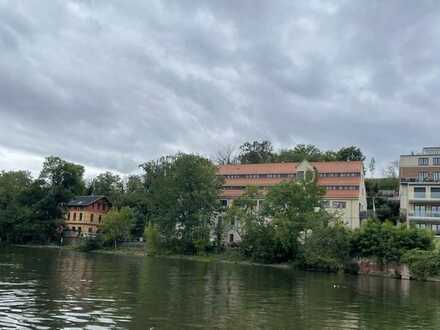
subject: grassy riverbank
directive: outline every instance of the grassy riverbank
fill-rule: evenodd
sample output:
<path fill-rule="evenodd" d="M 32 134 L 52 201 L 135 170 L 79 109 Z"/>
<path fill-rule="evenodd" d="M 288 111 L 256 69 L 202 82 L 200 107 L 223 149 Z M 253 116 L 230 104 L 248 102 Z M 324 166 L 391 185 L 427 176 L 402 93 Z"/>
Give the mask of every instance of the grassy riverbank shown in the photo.
<path fill-rule="evenodd" d="M 242 257 L 237 250 L 226 250 L 225 252 L 212 254 L 198 255 L 163 254 L 148 257 L 154 258 L 173 259 L 188 260 L 209 263 L 225 263 L 234 264 L 251 265 L 280 268 L 293 268 L 290 264 L 286 263 L 270 264 L 253 262 Z M 120 247 L 116 249 L 112 248 L 105 248 L 93 251 L 90 253 L 106 254 L 126 256 L 134 256 L 143 257 L 147 256 L 143 247 Z"/>

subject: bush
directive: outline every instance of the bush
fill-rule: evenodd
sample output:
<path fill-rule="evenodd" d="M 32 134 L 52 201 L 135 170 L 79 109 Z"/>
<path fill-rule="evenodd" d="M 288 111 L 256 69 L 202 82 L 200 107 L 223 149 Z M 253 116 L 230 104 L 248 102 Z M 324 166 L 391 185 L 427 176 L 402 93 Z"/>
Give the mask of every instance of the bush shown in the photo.
<path fill-rule="evenodd" d="M 92 237 L 82 238 L 78 247 L 80 251 L 87 252 L 101 249 L 103 246 L 103 239 L 101 235 L 96 235 L 98 236 Z"/>
<path fill-rule="evenodd" d="M 440 275 L 440 254 L 438 250 L 432 251 L 426 251 L 417 249 L 406 252 L 402 257 L 402 262 L 407 263 L 411 272 L 412 276 L 417 279 L 427 279 L 427 278 Z"/>
<path fill-rule="evenodd" d="M 430 250 L 433 248 L 433 235 L 427 231 L 415 228 L 397 227 L 387 222 L 383 224 L 369 219 L 361 228 L 354 231 L 353 238 L 351 244 L 351 253 L 353 256 L 368 257 L 376 257 L 380 263 L 393 262 L 399 262 L 402 255 L 406 252 L 413 249 Z"/>
<path fill-rule="evenodd" d="M 144 238 L 146 242 L 146 250 L 148 255 L 153 256 L 159 253 L 160 247 L 160 236 L 159 231 L 156 226 L 155 226 L 150 223 L 149 224 L 145 229 L 144 232 Z"/>
<path fill-rule="evenodd" d="M 273 225 L 260 223 L 249 226 L 239 246 L 240 252 L 243 256 L 258 262 L 266 262 L 270 263 L 288 261 L 289 259 L 282 247 L 280 242 L 276 237 L 276 233 Z"/>
<path fill-rule="evenodd" d="M 349 263 L 350 242 L 351 236 L 350 231 L 341 225 L 334 225 L 336 226 L 331 226 L 314 229 L 308 237 L 306 238 L 305 243 L 302 247 L 302 259 L 299 263 L 299 265 L 306 269 L 312 269 L 331 272 L 341 270 Z"/>

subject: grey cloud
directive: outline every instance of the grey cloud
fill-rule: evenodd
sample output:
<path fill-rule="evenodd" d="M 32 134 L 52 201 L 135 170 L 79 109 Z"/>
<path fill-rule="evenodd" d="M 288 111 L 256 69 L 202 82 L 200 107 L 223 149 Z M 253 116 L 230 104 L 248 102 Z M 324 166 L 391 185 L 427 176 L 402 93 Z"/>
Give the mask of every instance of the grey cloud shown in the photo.
<path fill-rule="evenodd" d="M 212 1 L 59 1 L 0 2 L 0 148 L 14 154 L 27 153 L 35 165 L 35 157 L 56 154 L 89 167 L 115 170 L 125 173 L 132 172 L 141 162 L 180 150 L 212 155 L 225 144 L 238 144 L 249 139 L 272 139 L 279 147 L 287 147 L 295 143 L 313 143 L 327 149 L 355 143 L 381 163 L 396 159 L 398 155 L 428 145 L 438 144 L 435 115 L 440 104 L 439 96 L 440 4 L 433 1 L 368 1 Z"/>

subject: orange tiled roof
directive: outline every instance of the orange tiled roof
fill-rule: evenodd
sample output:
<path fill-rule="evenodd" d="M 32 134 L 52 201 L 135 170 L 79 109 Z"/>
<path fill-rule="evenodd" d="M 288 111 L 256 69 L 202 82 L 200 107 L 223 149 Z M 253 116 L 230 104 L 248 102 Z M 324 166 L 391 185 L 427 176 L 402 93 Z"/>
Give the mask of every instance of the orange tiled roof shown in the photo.
<path fill-rule="evenodd" d="M 295 173 L 299 163 L 275 163 L 253 164 L 220 165 L 218 167 L 218 175 L 239 174 L 288 174 Z M 344 173 L 359 172 L 363 171 L 363 166 L 361 161 L 334 161 L 332 162 L 310 162 L 310 164 L 316 168 L 319 173 Z"/>
<path fill-rule="evenodd" d="M 239 174 L 291 174 L 296 172 L 297 163 L 271 163 L 269 164 L 248 164 L 226 165 L 222 165 L 218 166 L 218 175 Z"/>

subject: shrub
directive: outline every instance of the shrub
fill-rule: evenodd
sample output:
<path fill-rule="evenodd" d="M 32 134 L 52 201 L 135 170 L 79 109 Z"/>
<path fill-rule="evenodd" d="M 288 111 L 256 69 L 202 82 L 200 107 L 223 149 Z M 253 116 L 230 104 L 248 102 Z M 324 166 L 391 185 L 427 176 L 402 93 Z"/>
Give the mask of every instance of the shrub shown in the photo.
<path fill-rule="evenodd" d="M 268 263 L 287 261 L 288 259 L 279 241 L 276 237 L 276 233 L 273 224 L 257 223 L 248 227 L 239 247 L 240 252 L 243 256 L 259 262 L 270 262 Z"/>
<path fill-rule="evenodd" d="M 80 251 L 87 252 L 101 249 L 103 246 L 103 239 L 101 235 L 96 235 L 98 236 L 92 237 L 82 238 L 78 247 Z"/>
<path fill-rule="evenodd" d="M 145 228 L 144 233 L 144 238 L 146 242 L 146 250 L 148 255 L 152 256 L 157 255 L 160 249 L 160 236 L 159 231 L 156 226 L 152 225 L 154 224 L 149 223 L 147 227 Z"/>
<path fill-rule="evenodd" d="M 402 262 L 407 263 L 413 277 L 419 279 L 427 279 L 427 278 L 440 275 L 440 254 L 438 250 L 430 251 L 426 251 L 418 249 L 414 249 L 405 253 L 402 257 Z"/>
<path fill-rule="evenodd" d="M 402 255 L 406 252 L 413 249 L 430 250 L 433 248 L 433 235 L 427 231 L 414 228 L 397 227 L 387 222 L 383 224 L 369 219 L 360 229 L 358 229 L 354 232 L 351 244 L 351 253 L 353 256 L 368 257 L 376 257 L 380 263 L 393 262 L 391 261 L 399 262 Z"/>
<path fill-rule="evenodd" d="M 312 231 L 310 235 L 306 238 L 305 243 L 302 247 L 303 255 L 299 265 L 306 269 L 312 269 L 332 272 L 344 269 L 345 265 L 349 263 L 350 241 L 351 236 L 350 231 L 341 225 L 340 225 L 317 228 Z"/>

